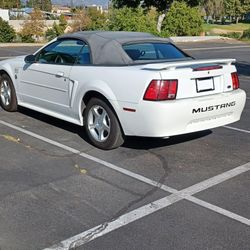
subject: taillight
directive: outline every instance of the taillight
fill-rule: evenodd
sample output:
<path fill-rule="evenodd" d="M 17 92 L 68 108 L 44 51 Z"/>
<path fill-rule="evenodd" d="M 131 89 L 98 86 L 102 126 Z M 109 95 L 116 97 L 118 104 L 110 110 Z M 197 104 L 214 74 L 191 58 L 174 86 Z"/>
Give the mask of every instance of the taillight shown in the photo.
<path fill-rule="evenodd" d="M 239 85 L 239 80 L 237 72 L 233 72 L 232 74 L 231 72 L 232 82 L 233 88 L 234 90 L 239 88 L 240 86 L 239 87 L 240 83 Z"/>
<path fill-rule="evenodd" d="M 152 80 L 149 85 L 144 95 L 144 100 L 153 101 L 171 100 L 176 98 L 178 84 L 178 80 Z"/>

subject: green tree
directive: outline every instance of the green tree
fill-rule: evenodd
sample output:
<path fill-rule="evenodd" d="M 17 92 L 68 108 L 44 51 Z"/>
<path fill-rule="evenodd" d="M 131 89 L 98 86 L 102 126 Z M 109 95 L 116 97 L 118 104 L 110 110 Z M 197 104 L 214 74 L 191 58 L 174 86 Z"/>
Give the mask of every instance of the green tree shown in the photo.
<path fill-rule="evenodd" d="M 52 6 L 51 0 L 29 0 L 26 2 L 26 6 L 29 7 L 39 9 L 42 11 L 46 11 L 51 12 Z"/>
<path fill-rule="evenodd" d="M 91 30 L 103 30 L 107 29 L 107 24 L 108 18 L 106 14 L 101 12 L 95 8 L 90 8 L 92 7 L 88 8 L 87 13 L 90 19 L 91 20 L 90 25 L 88 28 Z"/>
<path fill-rule="evenodd" d="M 219 18 L 222 19 L 225 14 L 224 1 L 225 0 L 216 0 L 214 3 L 214 16 L 215 18 Z"/>
<path fill-rule="evenodd" d="M 137 8 L 140 6 L 146 8 L 148 8 L 155 7 L 160 14 L 158 18 L 157 27 L 158 32 L 162 31 L 161 30 L 161 26 L 164 19 L 168 10 L 170 7 L 173 1 L 174 0 L 146 0 L 142 1 L 138 0 L 113 0 L 114 7 L 118 8 L 127 7 L 133 8 Z"/>
<path fill-rule="evenodd" d="M 136 8 L 140 6 L 143 7 L 147 8 L 151 8 L 154 7 L 159 13 L 157 24 L 157 29 L 159 33 L 161 30 L 162 23 L 164 19 L 174 0 L 143 0 L 145 1 L 137 0 L 113 0 L 114 7 L 118 8 L 127 7 Z M 188 5 L 192 6 L 196 6 L 200 4 L 201 0 L 185 0 L 185 1 Z"/>
<path fill-rule="evenodd" d="M 146 32 L 157 33 L 156 28 L 156 14 L 153 14 L 153 12 L 147 12 L 142 8 L 134 8 L 122 7 L 124 8 L 117 9 L 113 9 L 110 14 L 109 18 L 108 25 L 109 30 L 120 31 L 133 31 Z"/>
<path fill-rule="evenodd" d="M 213 16 L 214 8 L 214 4 L 213 0 L 204 0 L 203 3 L 203 7 L 205 11 L 206 15 L 206 20 L 208 24 L 209 22 L 209 17 L 212 16 Z"/>
<path fill-rule="evenodd" d="M 60 15 L 59 20 L 59 26 L 61 29 L 62 31 L 63 29 L 63 33 L 66 28 L 68 24 L 66 19 L 64 15 Z"/>
<path fill-rule="evenodd" d="M 232 22 L 232 19 L 235 19 L 236 23 L 238 23 L 239 19 L 243 17 L 246 13 L 250 11 L 250 0 L 224 0 L 225 11 L 226 15 L 228 15 Z"/>
<path fill-rule="evenodd" d="M 12 42 L 15 37 L 15 31 L 12 26 L 9 25 L 7 21 L 4 21 L 0 16 L 0 42 Z"/>
<path fill-rule="evenodd" d="M 209 17 L 212 17 L 213 20 L 217 18 L 218 18 L 222 19 L 225 13 L 224 0 L 203 0 L 201 3 L 205 11 L 207 19 L 206 20 L 208 24 L 209 20 Z"/>
<path fill-rule="evenodd" d="M 21 1 L 19 0 L 1 0 L 0 3 L 0 8 L 6 9 L 13 8 L 17 8 L 21 7 Z"/>
<path fill-rule="evenodd" d="M 59 23 L 54 22 L 52 28 L 48 29 L 45 33 L 45 35 L 46 39 L 50 41 L 51 40 L 63 34 L 64 34 L 64 32 L 66 28 L 67 24 L 67 22 L 64 16 L 62 14 L 59 18 Z"/>
<path fill-rule="evenodd" d="M 39 40 L 40 37 L 43 36 L 44 32 L 45 24 L 43 18 L 42 12 L 40 10 L 36 9 L 30 14 L 30 15 L 28 19 L 24 21 L 22 31 L 21 29 L 20 35 L 22 39 L 22 41 L 27 42 L 31 42 L 35 40 Z"/>
<path fill-rule="evenodd" d="M 190 7 L 185 3 L 183 2 L 179 2 L 175 1 L 172 5 L 168 12 L 166 17 L 163 23 L 162 31 L 169 35 L 176 36 L 190 36 L 199 35 L 202 31 L 202 25 L 203 21 L 198 8 L 194 8 Z"/>
<path fill-rule="evenodd" d="M 45 33 L 45 36 L 48 41 L 49 41 L 64 33 L 64 32 L 56 22 L 54 22 L 52 28 L 48 29 Z"/>
<path fill-rule="evenodd" d="M 86 11 L 87 10 L 81 9 L 77 9 L 74 14 L 73 19 L 73 20 L 70 26 L 71 26 L 72 31 L 76 32 L 77 31 L 82 31 L 87 30 L 90 26 L 91 24 L 91 20 Z"/>
<path fill-rule="evenodd" d="M 239 19 L 243 19 L 245 14 L 250 11 L 250 0 L 239 0 L 240 4 L 239 2 L 238 7 L 236 13 L 236 23 L 238 23 Z"/>
<path fill-rule="evenodd" d="M 232 19 L 239 15 L 239 11 L 240 7 L 241 4 L 239 0 L 228 0 L 226 1 L 224 0 L 225 12 L 225 14 L 229 16 L 231 22 L 232 20 Z"/>
<path fill-rule="evenodd" d="M 113 0 L 112 2 L 115 8 L 121 8 L 125 7 L 134 8 L 140 7 L 139 6 L 141 2 L 140 0 Z"/>
<path fill-rule="evenodd" d="M 241 0 L 243 8 L 244 14 L 249 12 L 250 10 L 250 0 Z"/>

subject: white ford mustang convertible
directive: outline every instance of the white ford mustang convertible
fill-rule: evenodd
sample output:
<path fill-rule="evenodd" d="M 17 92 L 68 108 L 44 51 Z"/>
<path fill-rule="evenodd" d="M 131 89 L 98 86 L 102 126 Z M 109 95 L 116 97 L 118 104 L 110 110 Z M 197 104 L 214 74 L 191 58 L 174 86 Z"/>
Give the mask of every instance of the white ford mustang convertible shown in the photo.
<path fill-rule="evenodd" d="M 91 142 L 96 146 L 102 149 L 110 149 L 120 146 L 124 141 L 125 136 L 165 137 L 209 129 L 228 124 L 239 120 L 246 101 L 246 93 L 239 88 L 239 81 L 233 59 L 196 60 L 179 49 L 167 39 L 159 38 L 147 33 L 127 32 L 98 32 L 81 32 L 60 36 L 31 55 L 19 57 L 0 62 L 0 103 L 3 109 L 10 111 L 16 111 L 19 105 L 84 127 Z"/>

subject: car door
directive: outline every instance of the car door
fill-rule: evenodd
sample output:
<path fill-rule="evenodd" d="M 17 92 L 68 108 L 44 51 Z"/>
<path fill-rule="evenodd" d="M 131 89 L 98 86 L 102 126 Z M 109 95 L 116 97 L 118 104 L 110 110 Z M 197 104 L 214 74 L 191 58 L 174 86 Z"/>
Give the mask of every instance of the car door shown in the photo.
<path fill-rule="evenodd" d="M 73 65 L 77 59 L 80 52 L 84 45 L 82 41 L 71 39 L 61 39 L 63 40 L 58 40 L 48 45 L 36 54 L 36 62 L 31 64 L 26 64 L 19 74 L 19 89 L 22 102 L 40 108 L 52 111 L 58 113 L 67 114 L 70 104 L 71 96 L 74 85 L 74 81 L 70 80 L 69 76 Z"/>

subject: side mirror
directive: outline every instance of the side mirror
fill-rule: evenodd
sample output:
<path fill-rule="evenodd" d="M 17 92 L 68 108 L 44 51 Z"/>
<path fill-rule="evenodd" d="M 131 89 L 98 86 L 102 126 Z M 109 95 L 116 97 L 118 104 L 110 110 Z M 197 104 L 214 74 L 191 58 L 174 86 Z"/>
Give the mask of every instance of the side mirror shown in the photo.
<path fill-rule="evenodd" d="M 27 55 L 24 59 L 25 62 L 31 64 L 35 62 L 36 60 L 35 56 L 33 55 Z"/>

